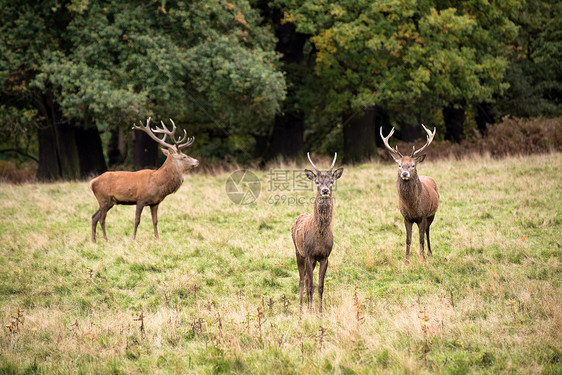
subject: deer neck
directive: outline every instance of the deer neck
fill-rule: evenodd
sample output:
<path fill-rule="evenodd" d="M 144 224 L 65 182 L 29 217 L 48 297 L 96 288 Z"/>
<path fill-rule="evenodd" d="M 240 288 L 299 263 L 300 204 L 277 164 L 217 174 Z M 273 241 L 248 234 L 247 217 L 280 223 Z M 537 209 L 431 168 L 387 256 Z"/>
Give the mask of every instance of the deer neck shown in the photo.
<path fill-rule="evenodd" d="M 333 213 L 333 197 L 323 198 L 317 194 L 314 205 L 313 220 L 315 229 L 320 233 L 325 233 L 331 230 L 331 225 Z"/>
<path fill-rule="evenodd" d="M 154 172 L 155 178 L 166 194 L 170 194 L 178 190 L 183 182 L 183 176 L 181 172 L 177 168 L 174 164 L 173 156 L 169 155 L 163 165 L 159 169 Z"/>
<path fill-rule="evenodd" d="M 421 182 L 419 178 L 416 173 L 410 180 L 404 180 L 399 176 L 397 180 L 397 185 L 398 191 L 401 201 L 408 205 L 413 204 L 417 202 L 418 198 L 421 194 L 422 190 L 422 186 Z"/>

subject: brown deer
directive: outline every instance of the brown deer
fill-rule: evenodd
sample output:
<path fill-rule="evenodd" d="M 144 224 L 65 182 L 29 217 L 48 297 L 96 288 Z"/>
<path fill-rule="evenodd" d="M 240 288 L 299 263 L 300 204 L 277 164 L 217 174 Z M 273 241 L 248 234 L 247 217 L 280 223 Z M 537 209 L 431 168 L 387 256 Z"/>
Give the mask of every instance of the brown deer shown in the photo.
<path fill-rule="evenodd" d="M 332 172 L 337 156 L 336 152 L 330 169 L 323 174 L 314 164 L 307 153 L 308 159 L 316 171 L 316 175 L 312 170 L 304 169 L 306 177 L 316 183 L 317 191 L 312 214 L 304 213 L 297 217 L 291 229 L 292 238 L 296 249 L 296 256 L 299 273 L 300 305 L 300 309 L 302 313 L 303 291 L 306 289 L 308 311 L 312 312 L 313 287 L 313 271 L 318 261 L 320 265 L 318 285 L 319 303 L 319 312 L 322 313 L 322 301 L 325 275 L 328 265 L 328 258 L 332 250 L 333 244 L 332 219 L 333 215 L 333 206 L 332 187 L 335 181 L 340 178 L 343 172 L 343 167 Z"/>
<path fill-rule="evenodd" d="M 150 129 L 150 117 L 144 126 L 133 126 L 133 130 L 140 130 L 146 133 L 154 140 L 164 147 L 160 150 L 168 157 L 160 168 L 156 170 L 142 170 L 134 172 L 121 171 L 111 172 L 106 172 L 91 181 L 90 187 L 99 203 L 99 208 L 92 217 L 92 242 L 96 242 L 96 228 L 99 220 L 103 233 L 104 238 L 107 242 L 105 226 L 106 213 L 116 204 L 136 205 L 136 210 L 133 239 L 135 239 L 142 211 L 145 206 L 150 206 L 155 238 L 159 239 L 157 227 L 157 214 L 158 206 L 166 196 L 177 191 L 183 182 L 183 174 L 193 168 L 198 166 L 199 162 L 195 159 L 181 152 L 183 148 L 190 146 L 194 141 L 194 137 L 188 139 L 186 130 L 180 139 L 175 138 L 176 125 L 170 118 L 173 127 L 171 131 L 161 122 L 163 128 Z M 169 134 L 173 144 L 167 143 L 166 138 Z M 155 133 L 164 134 L 163 138 L 159 138 Z"/>
<path fill-rule="evenodd" d="M 428 254 L 431 256 L 432 252 L 430 244 L 430 233 L 429 229 L 434 219 L 435 214 L 438 208 L 439 195 L 437 186 L 435 181 L 432 177 L 422 176 L 418 176 L 416 166 L 424 160 L 426 155 L 420 155 L 431 143 L 435 135 L 436 129 L 432 132 L 422 125 L 427 134 L 427 140 L 425 145 L 416 151 L 414 147 L 410 156 L 404 156 L 396 149 L 389 146 L 388 141 L 394 132 L 394 127 L 386 138 L 383 135 L 381 126 L 380 130 L 380 134 L 385 146 L 390 152 L 392 157 L 398 164 L 398 170 L 397 187 L 399 199 L 399 208 L 404 220 L 406 231 L 406 251 L 405 264 L 409 264 L 409 254 L 412 235 L 412 228 L 414 222 L 418 225 L 420 246 L 420 257 L 425 261 L 424 248 L 424 233 L 427 237 Z"/>

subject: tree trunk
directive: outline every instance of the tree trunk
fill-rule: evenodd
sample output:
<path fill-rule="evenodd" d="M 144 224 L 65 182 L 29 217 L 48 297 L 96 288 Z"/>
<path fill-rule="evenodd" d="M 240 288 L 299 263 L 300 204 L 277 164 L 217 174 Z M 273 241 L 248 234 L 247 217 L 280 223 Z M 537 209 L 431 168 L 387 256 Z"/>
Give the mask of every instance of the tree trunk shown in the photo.
<path fill-rule="evenodd" d="M 39 112 L 43 118 L 42 123 L 38 130 L 39 156 L 39 164 L 36 176 L 38 180 L 45 181 L 49 181 L 59 179 L 68 180 L 80 178 L 80 169 L 78 151 L 76 146 L 75 129 L 72 123 L 63 122 L 61 114 L 57 104 L 53 100 L 52 96 L 49 92 L 44 93 L 37 91 L 34 94 L 34 101 Z"/>
<path fill-rule="evenodd" d="M 143 131 L 135 130 L 133 133 L 133 149 L 134 165 L 136 169 L 151 168 L 158 167 L 158 144 L 145 133 Z"/>
<path fill-rule="evenodd" d="M 452 104 L 442 110 L 444 120 L 446 128 L 445 137 L 446 140 L 450 140 L 457 143 L 464 139 L 464 132 L 465 112 L 465 108 L 464 104 L 456 108 Z"/>
<path fill-rule="evenodd" d="M 361 113 L 357 114 L 352 118 L 343 126 L 344 148 L 344 161 L 347 163 L 354 163 L 369 159 L 377 155 L 376 146 L 376 108 L 373 107 Z"/>
<path fill-rule="evenodd" d="M 304 114 L 299 111 L 290 111 L 292 112 L 287 112 L 283 115 L 276 115 L 274 126 L 270 142 L 270 156 L 281 155 L 285 158 L 293 158 L 300 155 L 304 146 Z"/>
<path fill-rule="evenodd" d="M 273 131 L 271 135 L 267 157 L 270 158 L 280 155 L 286 158 L 292 158 L 301 154 L 304 146 L 304 122 L 305 120 L 303 111 L 295 106 L 298 102 L 298 95 L 295 89 L 301 87 L 300 80 L 302 80 L 302 69 L 298 66 L 304 62 L 303 48 L 307 39 L 306 35 L 297 32 L 294 24 L 289 22 L 282 22 L 283 14 L 280 9 L 274 9 L 272 17 L 274 24 L 275 34 L 278 40 L 276 47 L 276 51 L 282 54 L 281 60 L 283 64 L 287 82 L 287 100 L 283 103 L 283 107 L 281 113 L 275 116 Z"/>
<path fill-rule="evenodd" d="M 121 128 L 111 130 L 111 136 L 109 141 L 107 155 L 108 153 L 108 161 L 109 165 L 123 164 L 125 162 L 127 155 L 127 140 L 125 134 Z"/>
<path fill-rule="evenodd" d="M 487 132 L 487 124 L 495 123 L 495 121 L 490 104 L 488 103 L 482 103 L 476 105 L 477 113 L 475 117 L 475 121 L 478 129 L 481 135 L 485 135 Z"/>
<path fill-rule="evenodd" d="M 97 127 L 91 125 L 86 127 L 78 127 L 75 129 L 76 143 L 79 155 L 80 174 L 82 178 L 90 177 L 94 174 L 96 176 L 106 171 L 107 167 L 103 153 L 103 150 L 100 136 Z"/>

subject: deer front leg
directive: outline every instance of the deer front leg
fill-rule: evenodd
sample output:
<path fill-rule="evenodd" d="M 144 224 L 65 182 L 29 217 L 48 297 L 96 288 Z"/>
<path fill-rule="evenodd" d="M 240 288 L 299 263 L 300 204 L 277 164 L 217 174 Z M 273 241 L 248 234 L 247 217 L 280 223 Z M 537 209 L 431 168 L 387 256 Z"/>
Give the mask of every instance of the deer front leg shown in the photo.
<path fill-rule="evenodd" d="M 319 297 L 319 313 L 322 314 L 323 308 L 323 300 L 324 282 L 325 276 L 328 266 L 328 258 L 325 259 L 321 261 L 320 260 L 319 275 L 318 291 Z"/>
<path fill-rule="evenodd" d="M 137 202 L 136 208 L 135 221 L 134 227 L 133 240 L 136 238 L 137 229 L 140 222 L 140 219 L 142 211 L 144 207 L 144 204 L 140 202 Z"/>
<path fill-rule="evenodd" d="M 411 242 L 412 234 L 412 225 L 414 224 L 406 219 L 404 219 L 404 221 L 406 229 L 406 254 L 404 264 L 407 265 L 409 264 L 409 255 Z"/>
<path fill-rule="evenodd" d="M 300 313 L 302 313 L 303 295 L 305 287 L 305 280 L 306 282 L 305 271 L 306 266 L 305 263 L 305 258 L 302 257 L 297 254 L 296 255 L 299 274 L 299 287 L 300 297 L 299 299 Z"/>
<path fill-rule="evenodd" d="M 306 260 L 305 281 L 306 285 L 307 299 L 307 305 L 309 313 L 312 312 L 313 292 L 313 273 L 314 267 L 313 260 L 307 256 Z"/>
<path fill-rule="evenodd" d="M 157 216 L 158 204 L 157 204 L 150 207 L 151 209 L 151 214 L 153 223 L 154 233 L 156 239 L 159 239 L 158 231 L 157 227 L 157 223 L 158 221 Z"/>
<path fill-rule="evenodd" d="M 423 219 L 418 225 L 419 232 L 420 252 L 420 256 L 423 262 L 424 260 L 425 262 L 424 245 L 424 237 L 426 229 L 427 223 L 426 219 Z"/>

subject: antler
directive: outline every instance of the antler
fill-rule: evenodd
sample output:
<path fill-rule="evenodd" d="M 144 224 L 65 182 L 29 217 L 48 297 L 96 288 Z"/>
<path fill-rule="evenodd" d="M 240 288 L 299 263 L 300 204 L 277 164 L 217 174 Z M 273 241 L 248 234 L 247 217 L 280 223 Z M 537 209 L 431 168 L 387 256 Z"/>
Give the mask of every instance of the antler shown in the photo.
<path fill-rule="evenodd" d="M 307 156 L 309 161 L 318 173 L 320 173 L 319 169 L 318 169 L 312 161 L 310 157 L 309 152 L 307 152 Z M 335 164 L 337 157 L 337 152 L 336 152 L 332 163 L 329 169 L 329 171 L 333 171 L 332 170 Z"/>
<path fill-rule="evenodd" d="M 433 133 L 429 130 L 422 124 L 421 124 L 424 129 L 427 133 L 427 140 L 425 145 L 418 150 L 415 150 L 415 148 L 413 148 L 411 156 L 412 158 L 424 151 L 431 143 L 432 142 L 436 132 L 436 128 L 434 126 L 434 130 Z"/>
<path fill-rule="evenodd" d="M 186 130 L 184 128 L 184 134 L 180 139 L 176 140 L 175 134 L 176 126 L 173 120 L 171 118 L 170 120 L 172 124 L 172 130 L 169 130 L 161 120 L 162 128 L 150 129 L 150 116 L 147 120 L 145 127 L 143 126 L 141 121 L 141 126 L 136 126 L 134 125 L 132 129 L 136 130 L 140 130 L 146 133 L 154 140 L 163 146 L 170 149 L 174 149 L 178 152 L 182 149 L 191 145 L 194 141 L 194 137 L 188 138 Z M 166 142 L 166 139 L 169 134 L 174 144 L 173 145 Z M 161 139 L 156 136 L 155 133 L 164 134 L 164 137 Z"/>
<path fill-rule="evenodd" d="M 335 155 L 332 163 L 329 169 L 329 171 L 333 171 L 332 170 L 335 164 L 337 157 L 337 152 L 335 152 Z"/>
<path fill-rule="evenodd" d="M 394 150 L 393 148 L 389 146 L 388 141 L 390 137 L 394 134 L 394 126 L 392 129 L 389 134 L 386 138 L 384 137 L 382 131 L 382 127 L 380 127 L 380 135 L 383 140 L 385 146 L 391 153 L 396 155 L 400 157 L 401 158 L 403 158 L 403 155 L 398 151 L 397 146 Z"/>
<path fill-rule="evenodd" d="M 318 173 L 320 173 L 319 169 L 318 169 L 312 161 L 310 157 L 309 152 L 307 152 L 307 156 L 309 161 L 316 171 Z"/>

